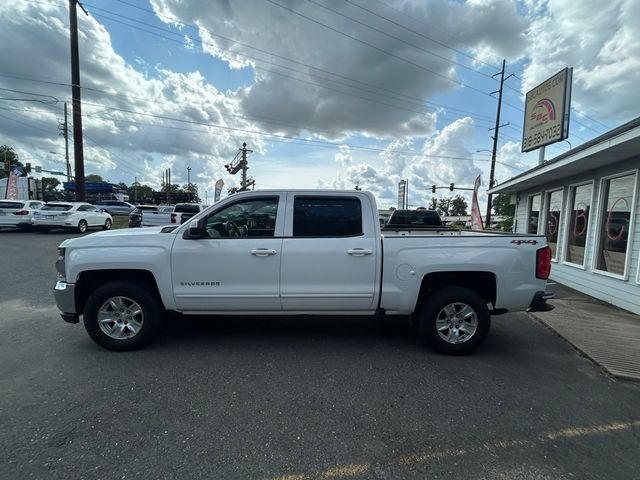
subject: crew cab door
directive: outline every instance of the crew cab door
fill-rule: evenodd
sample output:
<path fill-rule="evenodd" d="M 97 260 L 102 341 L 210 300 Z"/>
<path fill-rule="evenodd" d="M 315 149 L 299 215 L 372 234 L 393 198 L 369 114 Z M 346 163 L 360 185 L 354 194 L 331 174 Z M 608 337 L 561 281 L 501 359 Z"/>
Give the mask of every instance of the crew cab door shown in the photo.
<path fill-rule="evenodd" d="M 282 249 L 281 296 L 283 311 L 327 311 L 370 311 L 377 307 L 376 289 L 378 270 L 378 237 L 373 222 L 378 220 L 362 213 L 372 210 L 369 203 L 363 204 L 363 197 L 340 194 L 314 195 L 289 193 L 287 223 Z"/>
<path fill-rule="evenodd" d="M 201 238 L 190 239 L 179 234 L 173 246 L 171 259 L 173 288 L 177 308 L 183 312 L 256 311 L 280 311 L 281 307 L 279 295 L 280 273 L 280 264 L 282 249 L 282 232 L 284 225 L 285 195 L 266 195 L 246 197 L 225 203 L 207 215 L 202 225 Z"/>

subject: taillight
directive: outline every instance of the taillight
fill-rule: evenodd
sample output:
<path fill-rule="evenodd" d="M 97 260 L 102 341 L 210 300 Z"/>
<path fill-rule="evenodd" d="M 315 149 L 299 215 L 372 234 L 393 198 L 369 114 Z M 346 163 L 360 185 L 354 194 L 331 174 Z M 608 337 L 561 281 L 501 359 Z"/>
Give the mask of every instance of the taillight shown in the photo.
<path fill-rule="evenodd" d="M 545 247 L 536 251 L 536 278 L 543 279 L 548 279 L 551 271 L 551 265 L 552 251 L 550 247 Z"/>
<path fill-rule="evenodd" d="M 20 210 L 22 211 L 14 212 L 12 213 L 15 215 L 19 215 L 21 216 L 30 214 L 29 213 L 29 211 L 25 210 Z"/>
<path fill-rule="evenodd" d="M 176 219 L 177 215 L 175 213 L 171 213 L 171 220 L 170 222 L 172 223 L 176 223 Z"/>

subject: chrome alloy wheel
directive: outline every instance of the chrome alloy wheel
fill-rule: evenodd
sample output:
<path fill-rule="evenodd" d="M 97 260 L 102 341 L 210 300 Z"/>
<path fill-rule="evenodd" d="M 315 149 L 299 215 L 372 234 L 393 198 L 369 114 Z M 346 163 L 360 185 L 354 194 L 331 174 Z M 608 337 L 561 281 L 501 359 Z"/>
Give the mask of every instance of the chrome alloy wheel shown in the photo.
<path fill-rule="evenodd" d="M 143 325 L 144 317 L 141 306 L 136 302 L 128 297 L 120 296 L 116 296 L 108 299 L 100 306 L 97 317 L 100 328 L 104 334 L 111 338 L 118 340 L 130 339 L 139 333 Z"/>
<path fill-rule="evenodd" d="M 456 302 L 447 305 L 442 308 L 438 314 L 436 320 L 436 328 L 439 336 L 445 341 L 451 344 L 460 344 L 469 340 L 476 332 L 478 328 L 478 318 L 474 309 L 465 303 Z"/>

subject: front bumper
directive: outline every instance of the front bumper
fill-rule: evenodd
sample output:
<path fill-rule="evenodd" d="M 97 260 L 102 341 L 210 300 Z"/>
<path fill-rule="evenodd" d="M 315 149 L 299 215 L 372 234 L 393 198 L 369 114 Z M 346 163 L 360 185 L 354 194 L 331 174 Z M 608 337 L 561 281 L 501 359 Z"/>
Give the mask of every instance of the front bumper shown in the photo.
<path fill-rule="evenodd" d="M 65 281 L 61 280 L 56 283 L 54 290 L 54 298 L 63 320 L 69 323 L 79 323 L 79 314 L 76 310 L 75 297 L 75 284 L 68 283 Z"/>
<path fill-rule="evenodd" d="M 553 310 L 555 307 L 547 303 L 547 299 L 548 300 L 554 297 L 554 293 L 542 291 L 536 292 L 530 305 L 527 311 L 530 312 L 544 312 Z"/>

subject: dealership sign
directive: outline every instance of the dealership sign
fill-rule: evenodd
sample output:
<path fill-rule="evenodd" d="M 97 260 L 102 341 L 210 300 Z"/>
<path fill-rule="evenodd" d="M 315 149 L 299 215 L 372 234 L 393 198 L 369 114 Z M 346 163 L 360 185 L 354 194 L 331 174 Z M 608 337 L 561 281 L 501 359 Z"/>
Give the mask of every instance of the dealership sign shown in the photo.
<path fill-rule="evenodd" d="M 565 68 L 530 91 L 526 95 L 522 147 L 522 152 L 527 152 L 549 144 L 564 140 L 568 137 L 572 77 L 572 68 Z"/>

